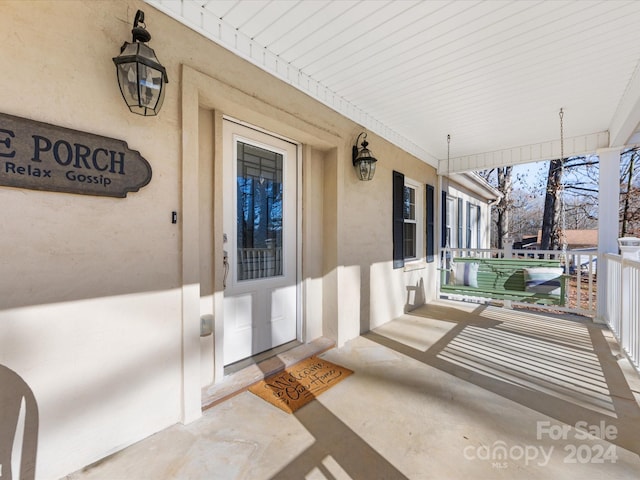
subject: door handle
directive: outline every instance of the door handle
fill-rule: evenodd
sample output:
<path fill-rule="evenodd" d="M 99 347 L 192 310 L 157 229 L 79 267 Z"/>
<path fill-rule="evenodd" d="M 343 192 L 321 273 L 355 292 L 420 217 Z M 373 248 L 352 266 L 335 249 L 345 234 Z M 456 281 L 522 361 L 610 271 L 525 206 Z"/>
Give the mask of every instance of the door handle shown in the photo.
<path fill-rule="evenodd" d="M 223 281 L 223 288 L 226 288 L 226 283 L 229 270 L 228 253 L 225 249 L 223 252 L 223 266 L 224 270 Z"/>

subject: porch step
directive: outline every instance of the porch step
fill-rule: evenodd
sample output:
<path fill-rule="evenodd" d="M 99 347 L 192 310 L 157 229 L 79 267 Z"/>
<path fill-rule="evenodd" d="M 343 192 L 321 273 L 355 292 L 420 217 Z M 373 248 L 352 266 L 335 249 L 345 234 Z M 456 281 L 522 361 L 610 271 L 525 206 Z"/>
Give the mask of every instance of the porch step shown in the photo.
<path fill-rule="evenodd" d="M 245 368 L 227 376 L 219 383 L 208 386 L 202 389 L 202 410 L 205 410 L 233 396 L 243 392 L 255 383 L 263 379 L 312 356 L 317 355 L 335 347 L 335 342 L 325 337 L 321 337 L 306 344 L 300 345 L 255 364 L 250 365 Z"/>

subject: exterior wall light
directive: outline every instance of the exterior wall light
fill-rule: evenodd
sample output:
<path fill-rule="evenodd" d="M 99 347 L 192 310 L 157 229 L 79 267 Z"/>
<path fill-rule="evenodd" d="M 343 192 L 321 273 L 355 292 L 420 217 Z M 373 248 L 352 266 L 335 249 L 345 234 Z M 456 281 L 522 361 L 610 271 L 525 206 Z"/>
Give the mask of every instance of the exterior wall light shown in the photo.
<path fill-rule="evenodd" d="M 363 131 L 358 137 L 355 144 L 352 149 L 352 161 L 360 180 L 364 181 L 368 181 L 373 179 L 375 171 L 377 159 L 373 157 L 371 151 L 367 148 L 368 144 L 366 140 L 367 134 Z M 362 148 L 358 149 L 357 144 L 363 134 L 364 138 L 362 142 Z"/>
<path fill-rule="evenodd" d="M 112 59 L 116 66 L 119 86 L 122 95 L 131 112 L 145 116 L 152 116 L 157 115 L 163 103 L 165 91 L 164 84 L 168 82 L 166 70 L 159 62 L 153 50 L 145 44 L 152 38 L 145 28 L 144 19 L 144 12 L 137 10 L 132 31 L 132 43 L 126 42 L 122 45 L 120 55 Z"/>

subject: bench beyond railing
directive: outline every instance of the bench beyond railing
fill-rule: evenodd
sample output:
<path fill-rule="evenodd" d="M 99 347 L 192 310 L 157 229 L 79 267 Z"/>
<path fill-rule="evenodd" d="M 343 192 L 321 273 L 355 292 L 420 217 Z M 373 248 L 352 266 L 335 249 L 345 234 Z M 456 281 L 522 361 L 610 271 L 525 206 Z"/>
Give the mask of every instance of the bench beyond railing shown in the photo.
<path fill-rule="evenodd" d="M 498 258 L 456 257 L 451 260 L 451 268 L 442 270 L 440 293 L 479 297 L 491 299 L 564 306 L 565 302 L 566 278 L 559 260 L 520 258 Z M 529 274 L 525 279 L 525 268 Z"/>

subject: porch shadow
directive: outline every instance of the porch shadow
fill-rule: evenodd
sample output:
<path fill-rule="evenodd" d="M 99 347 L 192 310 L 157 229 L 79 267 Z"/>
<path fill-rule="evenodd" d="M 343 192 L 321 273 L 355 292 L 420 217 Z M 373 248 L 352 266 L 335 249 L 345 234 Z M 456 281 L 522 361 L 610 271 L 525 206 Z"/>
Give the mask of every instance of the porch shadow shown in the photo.
<path fill-rule="evenodd" d="M 318 401 L 313 401 L 294 413 L 295 417 L 315 439 L 314 443 L 277 473 L 270 478 L 274 480 L 295 480 L 306 478 L 313 472 L 322 474 L 321 478 L 347 478 L 377 480 L 402 480 L 407 478 L 359 436 Z"/>
<path fill-rule="evenodd" d="M 640 455 L 640 408 L 600 326 L 578 318 L 561 317 L 483 306 L 467 311 L 442 305 L 430 304 L 411 313 L 427 323 L 432 320 L 454 324 L 440 338 L 425 349 L 420 349 L 404 340 L 401 332 L 397 335 L 384 330 L 365 333 L 363 337 L 446 373 L 574 427 L 579 422 L 590 426 L 602 423 L 617 428 L 617 437 L 608 441 Z"/>
<path fill-rule="evenodd" d="M 349 475 L 345 478 L 360 478 L 372 480 L 384 480 L 393 478 L 398 480 L 407 479 L 397 469 L 330 411 L 315 399 L 296 410 L 293 414 L 296 418 L 315 439 L 314 443 L 271 478 L 279 480 L 297 480 L 306 477 L 313 472 L 319 472 L 326 478 L 342 478 Z M 293 390 L 298 391 L 306 387 L 291 378 Z M 274 357 L 273 362 L 279 364 L 280 370 L 284 370 L 287 366 L 278 359 Z"/>
<path fill-rule="evenodd" d="M 0 364 L 0 478 L 5 479 L 19 478 L 23 480 L 35 479 L 35 474 L 39 425 L 38 407 L 33 392 L 26 382 L 14 371 Z M 20 456 L 20 461 L 16 462 L 19 466 L 19 472 L 12 472 L 12 457 L 16 450 Z M 21 445 L 14 444 L 21 439 Z"/>

